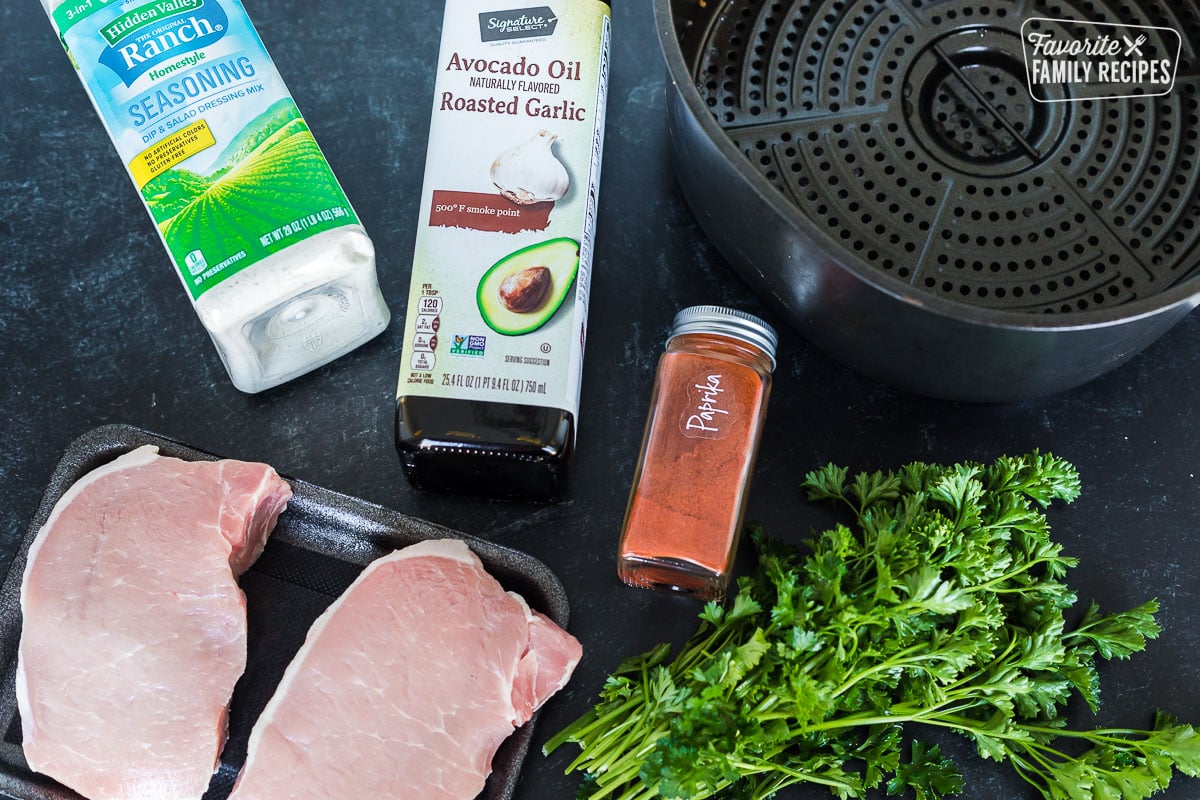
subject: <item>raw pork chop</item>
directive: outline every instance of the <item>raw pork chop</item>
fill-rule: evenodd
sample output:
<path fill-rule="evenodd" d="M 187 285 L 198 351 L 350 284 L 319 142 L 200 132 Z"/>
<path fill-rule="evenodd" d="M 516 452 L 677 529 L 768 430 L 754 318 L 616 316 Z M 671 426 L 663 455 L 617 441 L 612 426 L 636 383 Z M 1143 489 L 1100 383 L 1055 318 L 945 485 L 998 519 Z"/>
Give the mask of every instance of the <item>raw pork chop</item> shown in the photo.
<path fill-rule="evenodd" d="M 568 680 L 582 653 L 578 642 L 547 618 L 531 610 L 519 596 L 505 591 L 461 540 L 437 540 L 419 543 L 376 560 L 315 623 L 251 734 L 246 765 L 229 800 L 363 800 L 367 798 L 405 798 L 425 800 L 472 800 L 482 791 L 493 757 L 503 740 Z"/>
<path fill-rule="evenodd" d="M 156 447 L 136 449 L 83 476 L 60 500 L 30 547 L 21 590 L 23 621 L 16 682 L 25 756 L 30 766 L 94 800 L 179 800 L 201 797 L 207 788 L 226 737 L 227 704 L 246 663 L 246 602 L 234 579 L 258 557 L 292 491 L 270 466 L 233 461 L 189 462 L 158 456 Z"/>

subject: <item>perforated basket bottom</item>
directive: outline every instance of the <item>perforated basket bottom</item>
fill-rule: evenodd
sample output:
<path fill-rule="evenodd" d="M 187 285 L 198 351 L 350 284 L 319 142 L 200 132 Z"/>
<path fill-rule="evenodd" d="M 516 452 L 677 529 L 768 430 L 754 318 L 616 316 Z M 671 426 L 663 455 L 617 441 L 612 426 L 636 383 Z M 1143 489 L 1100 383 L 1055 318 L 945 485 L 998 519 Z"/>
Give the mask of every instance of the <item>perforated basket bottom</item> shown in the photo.
<path fill-rule="evenodd" d="M 1195 0 L 1129 0 L 1117 6 L 1084 0 L 1021 2 L 989 0 L 709 0 L 680 38 L 698 88 L 719 124 L 773 185 L 847 251 L 916 288 L 986 307 L 1065 314 L 1113 306 L 1160 292 L 1196 270 L 1200 261 L 1200 172 L 1197 168 L 1200 103 L 1195 41 L 1200 34 L 1200 8 Z M 1101 23 L 1171 27 L 1183 35 L 1175 87 L 1165 96 L 1084 99 L 1076 86 L 1049 87 L 1048 102 L 1035 101 L 1028 86 L 1020 35 L 1022 23 L 1036 17 L 1077 20 L 1076 34 Z"/>

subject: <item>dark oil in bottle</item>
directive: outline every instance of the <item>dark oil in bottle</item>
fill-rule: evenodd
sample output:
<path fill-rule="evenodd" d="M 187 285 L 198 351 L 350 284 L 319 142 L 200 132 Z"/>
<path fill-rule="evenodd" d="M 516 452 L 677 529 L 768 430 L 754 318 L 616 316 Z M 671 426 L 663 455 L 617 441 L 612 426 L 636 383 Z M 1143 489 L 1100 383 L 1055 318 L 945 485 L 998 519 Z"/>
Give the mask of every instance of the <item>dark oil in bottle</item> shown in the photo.
<path fill-rule="evenodd" d="M 396 444 L 406 476 L 416 488 L 488 497 L 529 501 L 553 501 L 560 497 L 566 482 L 567 466 L 574 444 L 575 417 L 566 410 L 537 406 L 403 395 L 396 404 Z"/>

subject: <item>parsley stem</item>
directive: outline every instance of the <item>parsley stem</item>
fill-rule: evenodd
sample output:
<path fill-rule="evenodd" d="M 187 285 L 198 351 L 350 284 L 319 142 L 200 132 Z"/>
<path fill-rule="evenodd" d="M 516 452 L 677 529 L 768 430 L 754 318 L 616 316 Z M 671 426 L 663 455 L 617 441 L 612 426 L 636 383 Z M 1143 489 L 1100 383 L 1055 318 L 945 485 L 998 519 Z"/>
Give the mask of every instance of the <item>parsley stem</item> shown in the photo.
<path fill-rule="evenodd" d="M 833 696 L 838 697 L 844 694 L 855 685 L 877 673 L 912 667 L 920 667 L 924 662 L 940 660 L 943 656 L 936 651 L 930 652 L 927 644 L 918 644 L 901 651 L 885 661 L 861 670 L 834 691 Z M 909 656 L 925 651 L 925 655 L 909 658 Z"/>
<path fill-rule="evenodd" d="M 1036 566 L 1053 561 L 1054 559 L 1039 557 L 1023 563 L 1021 566 L 986 582 L 965 588 L 964 591 L 974 594 L 985 592 L 996 594 L 1017 593 L 1025 593 L 1030 591 L 1031 587 L 1021 585 L 1013 587 L 1004 587 L 1005 584 L 1024 574 L 1028 574 Z"/>
<path fill-rule="evenodd" d="M 1050 728 L 1034 725 L 1022 724 L 1018 727 L 1024 730 L 1036 733 L 1049 734 L 1061 737 L 1083 739 L 1090 741 L 1127 746 L 1139 743 L 1127 737 L 1139 737 L 1146 738 L 1148 731 L 1132 729 L 1121 729 L 1113 728 L 1107 729 L 1075 730 L 1063 728 Z"/>
<path fill-rule="evenodd" d="M 633 698 L 602 715 L 598 713 L 599 707 L 594 708 L 582 717 L 547 741 L 543 748 L 543 754 L 549 754 L 568 741 L 584 742 L 596 730 L 603 730 L 615 720 L 625 716 L 631 708 L 639 704 L 639 699 Z"/>
<path fill-rule="evenodd" d="M 782 764 L 761 759 L 751 760 L 731 760 L 729 764 L 747 774 L 762 774 L 779 773 L 787 776 L 795 782 L 804 782 L 817 784 L 853 792 L 853 787 L 847 782 L 823 777 L 813 773 L 803 772 L 789 768 Z"/>
<path fill-rule="evenodd" d="M 664 723 L 654 728 L 645 730 L 632 737 L 612 736 L 606 735 L 584 747 L 576 761 L 569 765 L 567 772 L 574 771 L 585 763 L 589 765 L 589 771 L 598 775 L 621 771 L 619 766 L 622 761 L 629 761 L 637 764 L 655 748 L 659 739 L 670 731 Z M 630 748 L 630 741 L 641 741 L 640 747 Z"/>
<path fill-rule="evenodd" d="M 624 767 L 620 771 L 612 772 L 597 776 L 600 790 L 589 795 L 590 800 L 600 800 L 625 787 L 637 777 L 640 767 L 640 762 L 636 761 Z M 645 796 L 650 797 L 658 796 L 656 790 L 652 793 Z M 627 791 L 619 797 L 626 798 L 630 796 Z"/>

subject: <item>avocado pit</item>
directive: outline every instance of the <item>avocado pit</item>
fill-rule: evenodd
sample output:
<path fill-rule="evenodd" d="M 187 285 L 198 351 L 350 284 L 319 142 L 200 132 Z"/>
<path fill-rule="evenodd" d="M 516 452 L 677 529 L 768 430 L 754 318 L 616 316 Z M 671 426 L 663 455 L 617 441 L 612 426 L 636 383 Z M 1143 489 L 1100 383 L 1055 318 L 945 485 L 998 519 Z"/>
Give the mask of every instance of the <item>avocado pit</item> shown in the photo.
<path fill-rule="evenodd" d="M 501 283 L 499 289 L 499 298 L 504 307 L 515 313 L 530 313 L 536 311 L 543 305 L 550 294 L 552 279 L 551 271 L 547 267 L 538 265 L 522 269 L 506 277 Z"/>

